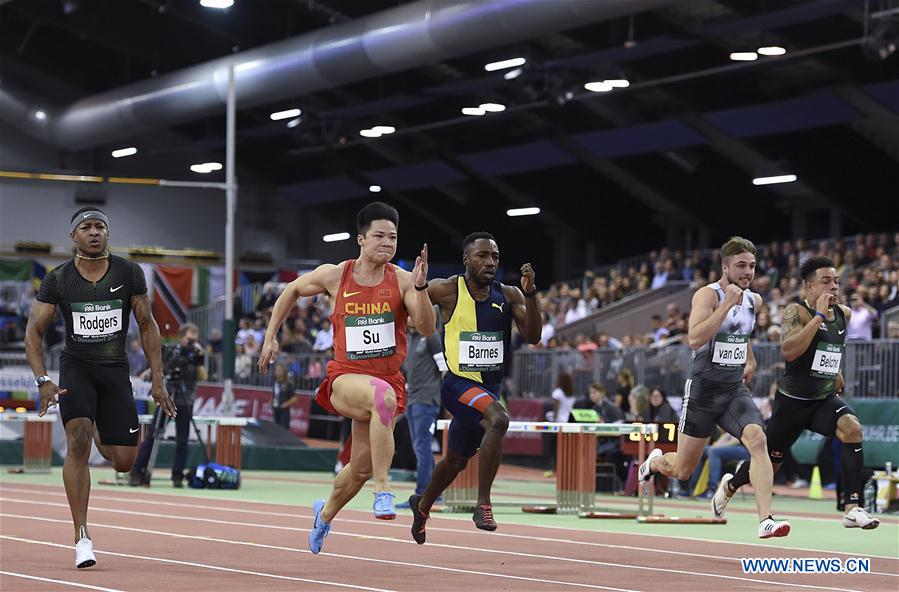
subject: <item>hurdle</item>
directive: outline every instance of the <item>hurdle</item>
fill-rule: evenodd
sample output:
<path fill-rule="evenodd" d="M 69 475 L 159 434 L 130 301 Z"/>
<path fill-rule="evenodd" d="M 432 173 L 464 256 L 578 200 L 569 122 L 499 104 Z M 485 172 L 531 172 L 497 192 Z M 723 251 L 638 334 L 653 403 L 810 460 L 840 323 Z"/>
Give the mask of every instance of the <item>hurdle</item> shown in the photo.
<path fill-rule="evenodd" d="M 557 448 L 556 504 L 543 506 L 524 506 L 518 503 L 511 503 L 507 505 L 522 506 L 523 511 L 533 513 L 577 514 L 586 517 L 632 518 L 653 514 L 653 503 L 651 489 L 647 505 L 644 504 L 642 488 L 639 488 L 639 514 L 606 512 L 595 512 L 596 440 L 598 436 L 617 437 L 636 433 L 644 436 L 639 438 L 639 462 L 642 463 L 646 456 L 646 435 L 657 433 L 658 425 L 637 423 L 625 424 L 532 422 L 511 421 L 507 432 L 558 433 Z M 476 505 L 478 482 L 478 464 L 476 454 L 443 495 L 446 511 L 463 511 Z M 451 420 L 438 420 L 436 429 L 443 432 L 444 451 L 448 442 L 448 430 Z M 649 446 L 654 446 L 650 437 Z"/>
<path fill-rule="evenodd" d="M 50 473 L 53 451 L 52 446 L 52 428 L 58 417 L 56 414 L 47 414 L 41 417 L 36 413 L 0 412 L 0 421 L 9 422 L 23 422 L 23 462 L 21 466 L 7 469 L 11 473 Z"/>
<path fill-rule="evenodd" d="M 213 458 L 212 451 L 212 429 L 215 425 L 215 463 L 232 466 L 237 469 L 241 469 L 242 455 L 242 444 L 241 429 L 251 422 L 253 418 L 225 416 L 194 416 L 193 420 L 199 425 L 206 425 L 207 429 L 205 446 L 207 458 Z M 139 421 L 144 427 L 152 424 L 153 414 L 139 415 Z M 146 436 L 146 432 L 141 435 Z"/>

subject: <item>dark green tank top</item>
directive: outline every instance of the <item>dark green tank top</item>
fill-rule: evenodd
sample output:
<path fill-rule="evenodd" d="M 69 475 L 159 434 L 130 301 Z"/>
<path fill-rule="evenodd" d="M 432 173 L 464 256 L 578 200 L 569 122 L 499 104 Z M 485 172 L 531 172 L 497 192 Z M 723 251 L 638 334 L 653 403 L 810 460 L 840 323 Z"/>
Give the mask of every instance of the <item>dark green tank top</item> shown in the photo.
<path fill-rule="evenodd" d="M 778 386 L 782 393 L 794 398 L 812 400 L 823 399 L 835 392 L 835 379 L 841 368 L 842 357 L 845 349 L 846 321 L 842 308 L 838 305 L 833 307 L 835 320 L 822 322 L 807 350 L 798 358 L 791 362 L 786 362 L 784 375 Z M 803 301 L 802 306 L 813 315 L 817 312 Z"/>

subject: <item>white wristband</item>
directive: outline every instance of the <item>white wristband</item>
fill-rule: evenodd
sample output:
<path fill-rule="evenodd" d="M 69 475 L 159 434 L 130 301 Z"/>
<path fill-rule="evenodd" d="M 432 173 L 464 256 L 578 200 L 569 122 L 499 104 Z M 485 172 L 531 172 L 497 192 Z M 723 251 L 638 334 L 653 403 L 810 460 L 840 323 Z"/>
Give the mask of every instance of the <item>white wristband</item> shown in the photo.
<path fill-rule="evenodd" d="M 440 372 L 444 372 L 448 371 L 448 367 L 445 360 L 444 356 L 442 352 L 439 352 L 435 354 L 434 353 L 433 358 Z"/>

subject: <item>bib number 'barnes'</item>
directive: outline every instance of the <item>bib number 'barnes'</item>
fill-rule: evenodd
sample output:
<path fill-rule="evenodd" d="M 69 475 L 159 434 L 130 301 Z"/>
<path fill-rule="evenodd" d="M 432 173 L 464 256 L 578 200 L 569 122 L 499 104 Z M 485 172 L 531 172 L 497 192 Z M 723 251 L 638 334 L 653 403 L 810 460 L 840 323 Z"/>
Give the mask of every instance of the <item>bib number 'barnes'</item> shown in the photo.
<path fill-rule="evenodd" d="M 391 311 L 380 315 L 350 316 L 345 317 L 346 356 L 348 360 L 364 360 L 392 356 L 396 351 L 396 341 L 394 315 Z"/>
<path fill-rule="evenodd" d="M 503 332 L 461 332 L 459 343 L 459 370 L 465 372 L 493 372 L 502 370 L 504 357 L 504 349 Z"/>

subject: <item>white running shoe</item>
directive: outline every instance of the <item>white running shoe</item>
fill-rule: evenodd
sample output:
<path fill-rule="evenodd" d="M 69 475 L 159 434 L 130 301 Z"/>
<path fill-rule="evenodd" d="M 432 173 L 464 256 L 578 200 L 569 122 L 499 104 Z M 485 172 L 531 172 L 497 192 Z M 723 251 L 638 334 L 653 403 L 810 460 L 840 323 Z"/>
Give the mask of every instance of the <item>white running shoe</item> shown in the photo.
<path fill-rule="evenodd" d="M 860 528 L 868 530 L 877 528 L 880 524 L 879 519 L 871 516 L 864 508 L 858 506 L 843 516 L 842 523 L 845 528 Z"/>
<path fill-rule="evenodd" d="M 96 565 L 96 559 L 94 553 L 91 539 L 85 537 L 80 539 L 76 544 L 75 547 L 76 554 L 75 567 L 81 569 L 90 567 Z"/>
<path fill-rule="evenodd" d="M 651 467 L 651 461 L 662 456 L 662 452 L 660 448 L 654 448 L 643 463 L 640 466 L 638 470 L 638 481 L 642 483 L 649 480 L 655 473 L 651 472 L 650 465 Z"/>
<path fill-rule="evenodd" d="M 726 507 L 731 498 L 726 495 L 726 488 L 728 484 L 733 477 L 731 473 L 725 473 L 722 478 L 714 495 L 711 500 L 711 507 L 715 518 L 722 519 L 725 517 Z"/>
<path fill-rule="evenodd" d="M 783 537 L 788 535 L 791 527 L 788 521 L 776 521 L 770 516 L 758 524 L 758 537 L 762 539 L 777 537 Z"/>

